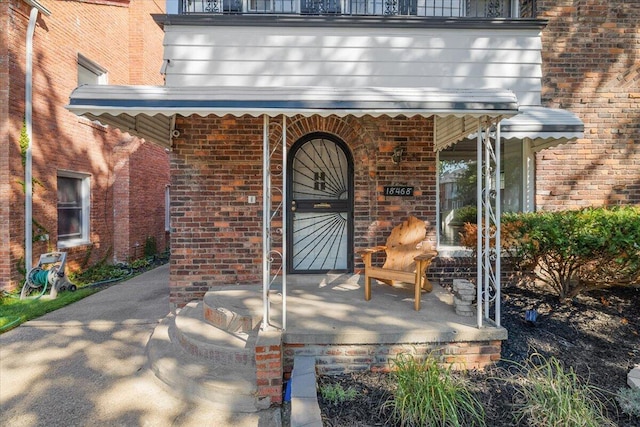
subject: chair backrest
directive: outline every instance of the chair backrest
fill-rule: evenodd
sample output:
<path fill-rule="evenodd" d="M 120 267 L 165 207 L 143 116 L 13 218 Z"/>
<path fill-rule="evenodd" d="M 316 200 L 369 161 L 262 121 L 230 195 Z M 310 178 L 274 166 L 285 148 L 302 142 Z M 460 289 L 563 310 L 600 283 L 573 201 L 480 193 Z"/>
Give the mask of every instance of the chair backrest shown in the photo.
<path fill-rule="evenodd" d="M 415 270 L 415 257 L 427 251 L 432 249 L 430 244 L 426 240 L 427 228 L 425 222 L 413 216 L 409 216 L 409 218 L 394 228 L 387 239 L 386 246 L 386 259 L 383 268 L 396 270 L 411 271 Z"/>

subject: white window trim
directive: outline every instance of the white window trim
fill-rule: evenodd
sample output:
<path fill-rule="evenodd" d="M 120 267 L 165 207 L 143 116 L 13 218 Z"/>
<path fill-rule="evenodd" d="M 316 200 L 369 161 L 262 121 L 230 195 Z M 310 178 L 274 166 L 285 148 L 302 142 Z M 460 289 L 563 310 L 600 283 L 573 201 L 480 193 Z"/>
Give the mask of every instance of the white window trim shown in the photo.
<path fill-rule="evenodd" d="M 57 238 L 57 247 L 60 249 L 90 244 L 90 209 L 91 203 L 90 184 L 90 175 L 85 173 L 80 173 L 62 170 L 58 170 L 57 177 L 62 177 L 79 179 L 81 180 L 82 214 L 82 236 L 78 238 L 61 240 Z"/>
<path fill-rule="evenodd" d="M 77 61 L 78 65 L 86 69 L 95 74 L 98 78 L 98 84 L 103 85 L 108 84 L 108 73 L 106 69 L 95 62 L 91 60 L 82 54 L 78 53 L 77 57 Z"/>

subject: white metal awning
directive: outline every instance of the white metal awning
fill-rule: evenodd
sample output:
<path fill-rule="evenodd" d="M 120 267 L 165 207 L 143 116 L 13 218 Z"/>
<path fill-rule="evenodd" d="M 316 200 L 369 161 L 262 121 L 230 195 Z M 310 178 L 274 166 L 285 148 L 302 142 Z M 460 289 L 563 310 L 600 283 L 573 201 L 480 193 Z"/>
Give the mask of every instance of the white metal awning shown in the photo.
<path fill-rule="evenodd" d="M 188 116 L 192 115 L 277 116 L 311 115 L 364 116 L 413 116 L 417 115 L 447 117 L 451 120 L 464 120 L 473 122 L 472 127 L 482 118 L 495 119 L 512 116 L 518 113 L 518 102 L 513 92 L 503 89 L 458 89 L 374 87 L 362 88 L 296 87 L 187 87 L 86 85 L 77 88 L 72 92 L 67 110 L 165 146 L 170 146 L 173 116 L 177 115 Z"/>
<path fill-rule="evenodd" d="M 556 109 L 534 106 L 521 107 L 519 114 L 510 118 L 501 121 L 501 135 L 504 140 L 517 139 L 530 139 L 532 148 L 535 152 L 576 139 L 583 138 L 584 134 L 584 125 L 581 119 L 571 112 L 566 110 Z"/>

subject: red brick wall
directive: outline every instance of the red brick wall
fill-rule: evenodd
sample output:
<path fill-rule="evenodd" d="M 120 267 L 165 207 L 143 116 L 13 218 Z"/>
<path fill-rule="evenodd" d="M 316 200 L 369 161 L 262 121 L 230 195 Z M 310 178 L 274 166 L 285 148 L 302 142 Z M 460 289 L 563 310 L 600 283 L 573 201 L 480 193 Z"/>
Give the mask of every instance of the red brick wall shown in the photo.
<path fill-rule="evenodd" d="M 12 207 L 12 195 L 10 182 L 10 164 L 9 160 L 11 145 L 7 143 L 9 140 L 11 131 L 8 120 L 9 110 L 9 84 L 10 62 L 8 44 L 11 32 L 7 31 L 10 27 L 9 6 L 7 2 L 0 2 L 0 28 L 5 29 L 0 32 L 0 289 L 7 283 L 10 276 L 11 261 L 10 240 L 11 232 L 9 218 Z"/>
<path fill-rule="evenodd" d="M 578 114 L 585 124 L 585 139 L 559 147 L 543 151 L 537 155 L 537 189 L 536 202 L 539 209 L 561 209 L 595 205 L 640 204 L 640 40 L 638 30 L 640 19 L 640 6 L 636 0 L 537 0 L 538 17 L 549 19 L 549 24 L 542 32 L 543 50 L 543 104 L 568 109 Z"/>
<path fill-rule="evenodd" d="M 198 299 L 212 286 L 237 283 L 256 283 L 261 280 L 262 248 L 261 203 L 247 204 L 247 197 L 254 194 L 259 202 L 262 198 L 262 144 L 263 118 L 197 117 L 177 118 L 176 125 L 182 135 L 174 141 L 171 163 L 172 179 L 172 215 L 170 299 L 173 307 L 179 307 L 191 300 Z M 389 231 L 410 213 L 435 224 L 435 154 L 433 150 L 433 120 L 422 118 L 345 118 L 312 116 L 288 119 L 288 146 L 309 133 L 324 132 L 336 135 L 347 144 L 354 158 L 355 192 L 355 246 L 362 247 L 384 243 Z M 382 197 L 383 186 L 393 184 L 415 186 L 415 198 Z M 391 161 L 392 149 L 400 144 L 405 146 L 405 154 L 399 166 Z M 279 141 L 281 119 L 272 119 L 270 127 L 271 141 Z M 435 230 L 429 226 L 429 237 L 435 242 Z M 362 267 L 356 259 L 356 268 Z M 282 185 L 276 181 L 274 187 Z"/>
<path fill-rule="evenodd" d="M 126 262 L 143 257 L 146 239 L 152 238 L 155 240 L 157 252 L 163 252 L 167 247 L 168 240 L 165 228 L 165 189 L 169 182 L 169 157 L 165 149 L 155 145 L 144 143 L 139 139 L 130 137 L 114 148 L 114 176 L 113 189 L 114 211 L 113 225 L 114 229 L 114 256 L 115 260 Z"/>
<path fill-rule="evenodd" d="M 91 205 L 90 244 L 68 249 L 70 268 L 75 268 L 102 260 L 112 261 L 118 235 L 114 234 L 114 164 L 117 147 L 130 141 L 128 135 L 94 124 L 67 111 L 64 107 L 77 83 L 77 58 L 80 53 L 108 70 L 108 83 L 113 84 L 161 84 L 162 31 L 151 18 L 150 13 L 161 13 L 165 3 L 140 0 L 130 2 L 89 2 L 42 0 L 42 4 L 52 12 L 50 17 L 40 15 L 34 36 L 33 87 L 33 175 L 39 184 L 34 185 L 33 218 L 45 227 L 50 237 L 50 242 L 34 242 L 33 263 L 37 262 L 40 253 L 57 248 L 57 170 L 63 170 L 89 174 L 91 182 Z M 20 161 L 18 139 L 24 116 L 24 76 L 26 28 L 31 7 L 21 0 L 1 2 L 3 25 L 1 79 L 9 56 L 10 75 L 2 81 L 2 96 L 9 99 L 0 109 L 1 123 L 8 123 L 8 139 L 3 139 L 2 150 L 9 150 L 9 169 L 3 168 L 0 173 L 3 199 L 9 201 L 11 206 L 0 211 L 0 224 L 8 220 L 10 233 L 10 244 L 2 246 L 2 251 L 9 246 L 9 254 L 0 251 L 0 287 L 13 287 L 22 279 L 15 265 L 24 257 L 24 195 L 20 182 L 24 180 L 24 169 Z M 153 172 L 144 177 L 144 183 L 138 183 L 139 175 L 133 177 L 132 191 L 137 191 L 136 197 L 132 199 L 131 212 L 143 218 L 131 226 L 140 233 L 135 239 L 142 239 L 151 234 L 149 226 L 157 226 L 158 210 L 164 206 L 164 192 L 153 203 L 146 197 L 140 197 L 143 186 L 164 187 L 168 182 L 167 174 L 156 171 L 168 165 L 168 155 L 161 149 L 150 147 L 146 144 L 130 160 L 132 171 L 139 167 L 148 168 Z M 153 234 L 164 236 L 164 211 L 162 211 L 161 227 Z M 7 263 L 12 270 L 6 273 Z"/>
<path fill-rule="evenodd" d="M 155 239 L 157 251 L 162 252 L 167 248 L 168 236 L 165 230 L 165 188 L 170 183 L 169 172 L 169 156 L 164 148 L 152 144 L 146 143 L 142 145 L 130 155 L 130 175 L 129 210 L 130 243 L 134 245 L 128 249 L 129 259 L 143 256 L 145 241 L 151 237 Z"/>

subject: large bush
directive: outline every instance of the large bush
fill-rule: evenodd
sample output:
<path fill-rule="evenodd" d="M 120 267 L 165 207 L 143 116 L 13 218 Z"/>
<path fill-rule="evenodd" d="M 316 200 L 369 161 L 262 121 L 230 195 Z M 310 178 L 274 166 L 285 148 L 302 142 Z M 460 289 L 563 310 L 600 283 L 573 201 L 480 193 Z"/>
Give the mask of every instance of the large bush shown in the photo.
<path fill-rule="evenodd" d="M 619 285 L 640 284 L 640 207 L 618 207 L 614 208 L 587 208 L 582 210 L 510 214 L 504 214 L 502 218 L 501 240 L 503 255 L 508 255 L 518 265 L 533 272 L 537 277 L 556 291 L 561 299 L 571 298 L 579 293 L 589 289 Z M 466 224 L 463 240 L 469 246 L 475 246 L 475 225 Z"/>

